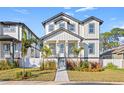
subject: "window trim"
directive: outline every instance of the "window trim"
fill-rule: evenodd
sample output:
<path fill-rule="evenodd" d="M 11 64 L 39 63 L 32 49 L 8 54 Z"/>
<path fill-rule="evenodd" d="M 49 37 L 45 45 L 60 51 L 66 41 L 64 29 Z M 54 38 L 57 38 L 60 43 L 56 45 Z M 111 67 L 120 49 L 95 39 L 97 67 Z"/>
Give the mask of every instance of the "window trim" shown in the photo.
<path fill-rule="evenodd" d="M 50 32 L 54 30 L 54 25 L 55 24 L 50 24 L 48 27 L 48 32 Z M 51 31 L 50 26 L 53 26 L 52 30 Z"/>
<path fill-rule="evenodd" d="M 74 24 L 70 24 L 72 23 L 68 24 L 68 30 L 72 32 L 75 32 L 76 29 L 75 26 L 76 28 L 75 24 Z M 72 26 L 73 25 L 74 29 L 75 30 L 70 30 L 70 26 Z"/>
<path fill-rule="evenodd" d="M 95 54 L 95 43 L 90 43 L 88 45 L 88 54 Z M 89 46 L 92 44 L 94 46 L 93 49 L 93 53 L 90 53 L 90 51 Z"/>
<path fill-rule="evenodd" d="M 89 23 L 88 28 L 89 35 L 90 34 L 94 34 L 95 32 L 95 23 Z M 90 25 L 93 25 L 93 28 L 90 28 Z M 93 32 L 90 32 L 91 29 L 93 29 Z"/>

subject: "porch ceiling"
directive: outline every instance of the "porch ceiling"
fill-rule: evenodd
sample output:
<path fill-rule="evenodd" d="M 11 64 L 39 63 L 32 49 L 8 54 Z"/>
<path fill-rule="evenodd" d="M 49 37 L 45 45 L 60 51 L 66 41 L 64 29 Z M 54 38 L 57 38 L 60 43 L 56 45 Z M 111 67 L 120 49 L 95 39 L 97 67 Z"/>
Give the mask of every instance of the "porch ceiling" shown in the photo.
<path fill-rule="evenodd" d="M 18 42 L 20 41 L 15 38 L 8 35 L 0 35 L 0 41 L 18 41 Z"/>

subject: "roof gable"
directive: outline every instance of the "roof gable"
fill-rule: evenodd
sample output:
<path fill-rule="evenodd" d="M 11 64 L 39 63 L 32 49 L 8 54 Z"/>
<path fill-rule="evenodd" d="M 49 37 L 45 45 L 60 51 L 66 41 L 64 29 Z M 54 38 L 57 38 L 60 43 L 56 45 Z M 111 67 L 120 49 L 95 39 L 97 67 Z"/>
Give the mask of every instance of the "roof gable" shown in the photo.
<path fill-rule="evenodd" d="M 60 28 L 56 30 L 40 38 L 40 40 L 44 40 L 49 37 L 59 32 L 65 32 L 71 35 L 80 39 L 81 40 L 85 39 L 84 38 L 74 33 L 63 28 Z"/>
<path fill-rule="evenodd" d="M 41 23 L 44 25 L 52 20 L 53 20 L 58 17 L 63 16 L 64 16 L 70 19 L 79 23 L 81 23 L 81 21 L 73 17 L 62 12 L 48 19 Z"/>

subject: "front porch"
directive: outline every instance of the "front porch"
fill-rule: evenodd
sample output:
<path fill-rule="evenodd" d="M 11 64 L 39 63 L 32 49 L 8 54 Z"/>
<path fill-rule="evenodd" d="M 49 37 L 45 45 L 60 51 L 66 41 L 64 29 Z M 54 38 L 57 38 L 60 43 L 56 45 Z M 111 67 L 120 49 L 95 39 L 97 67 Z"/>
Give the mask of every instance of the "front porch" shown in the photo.
<path fill-rule="evenodd" d="M 6 35 L 1 35 L 0 38 L 0 59 L 2 60 L 6 59 L 10 59 L 14 60 L 16 58 L 20 58 L 21 56 L 21 54 L 19 50 L 19 41 L 16 39 L 10 36 Z"/>
<path fill-rule="evenodd" d="M 57 58 L 61 57 L 59 58 L 63 57 L 65 58 L 68 57 L 82 57 L 83 55 L 83 49 L 78 56 L 76 55 L 75 54 L 73 51 L 74 46 L 78 48 L 83 47 L 82 43 L 80 41 L 74 40 L 57 40 L 55 41 L 48 41 L 44 43 L 44 45 L 48 45 L 50 48 L 52 52 L 52 55 L 49 57 L 59 57 Z"/>

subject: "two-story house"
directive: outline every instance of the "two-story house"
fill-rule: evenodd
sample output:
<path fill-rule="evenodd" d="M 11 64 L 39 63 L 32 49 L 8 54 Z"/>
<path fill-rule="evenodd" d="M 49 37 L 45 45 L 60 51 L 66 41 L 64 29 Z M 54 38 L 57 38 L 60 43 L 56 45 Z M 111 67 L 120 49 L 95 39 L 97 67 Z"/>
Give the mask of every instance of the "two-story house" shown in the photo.
<path fill-rule="evenodd" d="M 24 30 L 27 34 L 28 39 L 33 38 L 37 40 L 38 42 L 39 40 L 39 38 L 27 27 L 24 23 L 16 22 L 8 22 L 4 21 L 6 22 L 0 22 L 0 58 L 1 60 L 8 59 L 21 59 L 22 57 L 21 53 L 22 54 L 21 50 L 22 42 L 23 32 Z M 32 48 L 29 48 L 27 54 L 27 56 L 25 57 L 30 58 L 39 58 L 40 56 L 39 46 L 34 43 L 33 45 L 32 43 Z"/>
<path fill-rule="evenodd" d="M 57 62 L 59 68 L 66 68 L 66 61 L 71 59 L 75 60 L 78 58 L 84 60 L 86 60 L 94 62 L 99 62 L 99 41 L 100 25 L 104 22 L 100 19 L 96 18 L 97 17 L 92 16 L 82 21 L 79 20 L 71 16 L 64 13 L 60 13 L 48 19 L 42 23 L 44 27 L 45 31 L 45 36 L 41 37 L 41 43 L 42 41 L 45 46 L 45 44 L 47 45 L 51 48 L 52 52 L 52 55 L 48 58 Z M 73 50 L 72 50 L 75 44 L 77 48 L 82 47 L 84 48 L 80 53 L 78 57 L 74 55 Z"/>

